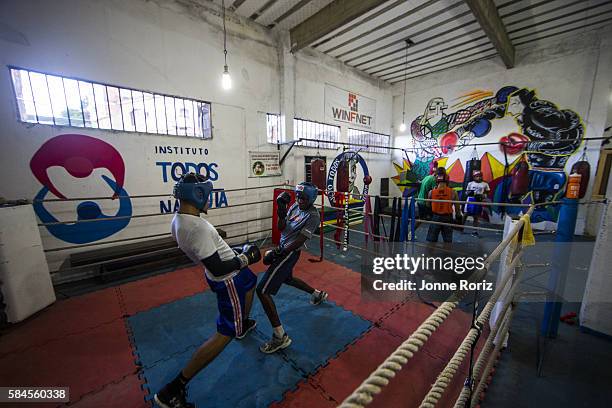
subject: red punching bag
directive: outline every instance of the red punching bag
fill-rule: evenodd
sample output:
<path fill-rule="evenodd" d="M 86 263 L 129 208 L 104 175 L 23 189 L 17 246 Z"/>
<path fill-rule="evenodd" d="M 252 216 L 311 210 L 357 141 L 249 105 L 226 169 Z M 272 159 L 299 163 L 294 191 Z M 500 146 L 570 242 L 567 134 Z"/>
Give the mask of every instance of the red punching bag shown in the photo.
<path fill-rule="evenodd" d="M 311 180 L 314 185 L 319 189 L 325 191 L 326 175 L 326 162 L 322 159 L 318 158 L 311 160 L 310 164 L 311 172 Z"/>
<path fill-rule="evenodd" d="M 587 190 L 590 176 L 590 165 L 586 159 L 586 155 L 583 155 L 580 161 L 576 162 L 572 167 L 570 174 L 576 173 L 581 175 L 580 187 L 579 191 L 578 198 L 582 199 L 585 195 Z"/>
<path fill-rule="evenodd" d="M 515 167 L 512 172 L 512 180 L 510 186 L 510 194 L 514 196 L 517 195 L 523 195 L 528 193 L 529 183 L 529 166 L 525 160 L 521 160 Z"/>
<path fill-rule="evenodd" d="M 341 160 L 338 167 L 336 178 L 336 191 L 343 192 L 349 192 L 349 160 Z"/>

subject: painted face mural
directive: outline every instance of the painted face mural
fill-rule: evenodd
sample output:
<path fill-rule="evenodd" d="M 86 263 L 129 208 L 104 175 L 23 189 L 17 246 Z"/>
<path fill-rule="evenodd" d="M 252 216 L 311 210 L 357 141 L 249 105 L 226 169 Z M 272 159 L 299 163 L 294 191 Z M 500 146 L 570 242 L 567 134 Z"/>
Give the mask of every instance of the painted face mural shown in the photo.
<path fill-rule="evenodd" d="M 440 97 L 433 98 L 427 102 L 424 112 L 411 122 L 411 134 L 415 148 L 413 152 L 414 160 L 407 158 L 403 163 L 394 165 L 398 175 L 392 179 L 404 193 L 414 193 L 413 183 L 420 181 L 429 174 L 430 164 L 435 160 L 446 168 L 452 185 L 460 190 L 465 180 L 464 166 L 456 155 L 463 149 L 480 142 L 494 142 L 492 146 L 479 149 L 488 152 L 472 158 L 480 162 L 484 180 L 490 184 L 494 201 L 503 202 L 536 203 L 556 200 L 562 195 L 567 178 L 564 168 L 570 156 L 578 150 L 584 138 L 584 125 L 576 112 L 558 107 L 554 103 L 538 98 L 533 90 L 506 85 L 496 92 L 477 90 L 460 95 L 452 105 Z M 521 161 L 525 161 L 529 167 L 528 194 L 511 195 L 512 170 Z M 532 221 L 556 220 L 557 210 L 554 206 L 537 208 Z M 520 208 L 508 208 L 507 212 L 520 211 Z"/>
<path fill-rule="evenodd" d="M 58 239 L 75 244 L 89 243 L 108 237 L 123 229 L 128 225 L 132 211 L 131 201 L 123 186 L 125 174 L 125 167 L 122 157 L 114 147 L 103 141 L 89 136 L 77 134 L 64 134 L 55 137 L 44 143 L 33 156 L 30 162 L 30 167 L 33 175 L 43 186 L 34 199 L 34 209 L 40 220 L 44 223 L 59 223 L 46 226 L 47 230 Z M 114 180 L 104 175 L 101 176 L 113 193 L 113 198 L 119 198 L 119 210 L 113 217 L 127 217 L 122 219 L 115 219 L 97 222 L 80 222 L 68 224 L 61 224 L 56 217 L 52 215 L 41 200 L 46 199 L 49 192 L 62 199 L 67 198 L 50 179 L 48 169 L 55 166 L 63 167 L 74 178 L 85 178 L 90 176 L 95 169 L 102 168 L 109 170 Z M 104 214 L 98 204 L 92 201 L 83 201 L 76 208 L 76 220 L 81 221 L 97 219 L 107 219 L 112 217 Z"/>

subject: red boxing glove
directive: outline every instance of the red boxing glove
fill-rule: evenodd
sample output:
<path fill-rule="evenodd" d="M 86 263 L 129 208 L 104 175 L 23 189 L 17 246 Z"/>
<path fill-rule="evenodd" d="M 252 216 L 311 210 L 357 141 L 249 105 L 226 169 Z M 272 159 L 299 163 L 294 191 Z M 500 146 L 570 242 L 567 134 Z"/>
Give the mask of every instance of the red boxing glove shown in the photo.
<path fill-rule="evenodd" d="M 509 155 L 516 155 L 520 153 L 525 149 L 527 144 L 530 140 L 527 136 L 517 133 L 511 133 L 507 136 L 501 137 L 499 141 L 500 145 L 500 150 L 505 153 Z"/>
<path fill-rule="evenodd" d="M 458 136 L 456 132 L 449 132 L 444 135 L 440 138 L 439 143 L 441 149 L 444 154 L 447 154 L 452 152 L 455 150 L 458 139 Z"/>

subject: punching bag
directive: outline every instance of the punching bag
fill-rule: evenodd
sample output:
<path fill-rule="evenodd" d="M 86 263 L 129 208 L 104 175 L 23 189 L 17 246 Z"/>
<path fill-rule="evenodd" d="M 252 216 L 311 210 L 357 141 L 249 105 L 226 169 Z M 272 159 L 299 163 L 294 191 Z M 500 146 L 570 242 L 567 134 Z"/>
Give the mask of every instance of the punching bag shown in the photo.
<path fill-rule="evenodd" d="M 311 171 L 311 180 L 314 185 L 320 190 L 325 191 L 326 177 L 326 164 L 324 160 L 320 158 L 312 159 L 310 165 Z"/>
<path fill-rule="evenodd" d="M 336 191 L 341 192 L 349 192 L 349 160 L 341 160 L 338 167 L 336 178 Z"/>
<path fill-rule="evenodd" d="M 580 160 L 573 165 L 571 169 L 570 174 L 576 173 L 581 175 L 580 187 L 578 197 L 580 199 L 584 198 L 587 190 L 590 176 L 590 164 L 585 160 Z"/>
<path fill-rule="evenodd" d="M 510 193 L 512 196 L 523 195 L 528 193 L 529 183 L 529 166 L 525 160 L 521 160 L 517 164 L 512 171 L 512 178 L 510 186 Z"/>

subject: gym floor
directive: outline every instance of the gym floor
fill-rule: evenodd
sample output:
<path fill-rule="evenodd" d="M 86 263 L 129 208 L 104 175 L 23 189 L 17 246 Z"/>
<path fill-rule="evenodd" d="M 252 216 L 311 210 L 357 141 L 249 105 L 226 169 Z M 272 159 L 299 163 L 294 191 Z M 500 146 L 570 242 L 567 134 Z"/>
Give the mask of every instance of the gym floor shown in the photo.
<path fill-rule="evenodd" d="M 88 292 L 59 301 L 27 321 L 12 328 L 0 338 L 0 380 L 7 385 L 70 385 L 71 406 L 84 407 L 102 406 L 147 407 L 154 392 L 177 372 L 194 351 L 215 329 L 216 305 L 199 266 L 193 266 L 103 288 L 90 287 Z M 258 321 L 258 328 L 242 341 L 233 341 L 216 360 L 199 374 L 189 387 L 189 399 L 199 406 L 230 407 L 335 407 L 378 366 L 434 309 L 412 297 L 396 302 L 366 302 L 361 300 L 359 267 L 360 255 L 355 249 L 344 253 L 328 242 L 325 246 L 325 261 L 312 264 L 309 259 L 318 258 L 318 247 L 304 252 L 295 270 L 296 274 L 314 286 L 329 292 L 329 301 L 319 306 L 310 305 L 308 296 L 290 287 L 283 287 L 277 297 L 280 316 L 294 342 L 289 348 L 272 355 L 261 354 L 257 348 L 272 332 L 257 299 L 251 315 Z M 581 333 L 578 328 L 561 324 L 559 338 L 545 343 L 537 337 L 542 311 L 542 303 L 520 303 L 512 325 L 509 347 L 504 351 L 484 400 L 495 407 L 567 406 L 604 407 L 612 396 L 612 377 L 606 368 L 612 363 L 608 340 Z M 470 327 L 470 303 L 466 302 L 447 319 L 409 363 L 373 402 L 372 406 L 417 406 Z M 438 406 L 452 406 L 467 374 L 467 360 Z M 576 261 L 575 273 L 585 275 L 590 255 L 583 252 Z M 542 275 L 535 268 L 526 285 L 540 287 Z M 526 263 L 547 257 L 539 251 L 526 254 Z M 455 242 L 478 240 L 468 234 L 455 233 Z M 500 234 L 485 233 L 480 240 L 499 240 Z M 352 234 L 351 243 L 364 246 L 360 234 Z M 566 304 L 564 309 L 577 311 L 580 305 Z M 258 263 L 253 269 L 260 274 L 265 267 Z M 425 229 L 419 228 L 417 238 L 422 241 Z M 540 377 L 537 363 L 543 355 Z"/>

